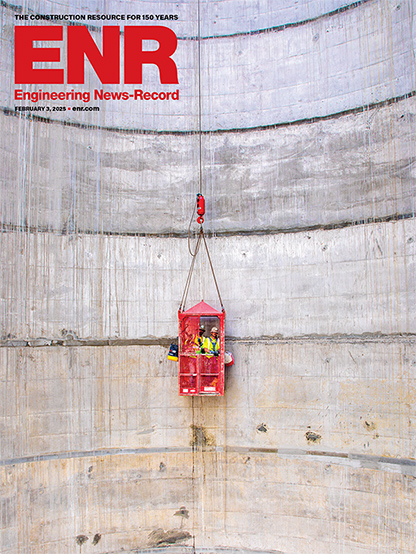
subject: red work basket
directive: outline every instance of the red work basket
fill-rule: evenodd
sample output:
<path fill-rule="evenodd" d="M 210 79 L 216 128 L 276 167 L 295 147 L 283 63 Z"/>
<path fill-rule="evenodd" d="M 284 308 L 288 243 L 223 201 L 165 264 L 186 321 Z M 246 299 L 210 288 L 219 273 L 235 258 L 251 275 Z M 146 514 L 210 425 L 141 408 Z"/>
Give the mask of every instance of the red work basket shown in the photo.
<path fill-rule="evenodd" d="M 203 301 L 183 312 L 179 310 L 179 396 L 224 396 L 224 391 L 225 311 L 216 310 Z M 207 351 L 201 352 L 197 341 L 200 325 L 205 326 L 205 333 L 203 338 L 208 339 L 212 328 L 217 327 L 218 331 L 219 345 L 218 356 L 214 356 Z"/>

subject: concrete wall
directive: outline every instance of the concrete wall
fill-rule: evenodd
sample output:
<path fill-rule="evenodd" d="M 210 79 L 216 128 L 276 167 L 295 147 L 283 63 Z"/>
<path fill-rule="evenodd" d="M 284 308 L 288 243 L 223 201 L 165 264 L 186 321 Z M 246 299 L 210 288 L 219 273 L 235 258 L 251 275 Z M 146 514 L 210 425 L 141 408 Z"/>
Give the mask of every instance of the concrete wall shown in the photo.
<path fill-rule="evenodd" d="M 238 341 L 230 344 L 237 361 L 227 377 L 225 398 L 188 399 L 178 397 L 176 367 L 166 360 L 166 349 L 159 346 L 2 348 L 2 406 L 8 415 L 1 417 L 2 445 L 2 552 L 75 552 L 76 536 L 83 534 L 90 538 L 82 550 L 102 552 L 149 548 L 165 538 L 196 545 L 197 551 L 224 546 L 238 550 L 293 552 L 414 553 L 415 515 L 415 377 L 416 354 L 413 340 L 360 338 L 349 339 Z M 95 533 L 103 535 L 98 545 L 91 545 Z M 190 518 L 176 515 L 183 506 Z"/>
<path fill-rule="evenodd" d="M 291 9 L 298 5 L 298 13 L 303 19 L 283 19 L 291 16 L 289 8 L 277 15 L 271 10 L 266 26 L 263 11 L 269 3 L 258 2 L 258 20 L 263 19 L 263 26 L 253 19 L 249 31 L 242 21 L 248 22 L 240 2 L 224 0 L 215 4 L 201 1 L 206 13 L 201 15 L 201 55 L 202 129 L 209 131 L 273 125 L 311 118 L 323 117 L 405 95 L 416 88 L 416 69 L 413 39 L 415 32 L 412 1 L 400 3 L 387 0 L 360 2 L 360 6 L 346 10 L 336 7 L 340 2 L 321 2 L 321 9 L 308 10 L 312 2 L 292 3 Z M 164 90 L 180 90 L 180 101 L 139 102 L 101 101 L 99 118 L 96 113 L 64 112 L 53 114 L 53 119 L 95 124 L 107 127 L 188 132 L 198 128 L 198 43 L 194 39 L 198 32 L 197 2 L 189 2 L 180 8 L 174 4 L 174 10 L 187 24 L 174 57 L 178 67 L 180 86 L 155 87 Z M 5 15 L 4 47 L 5 73 L 1 96 L 7 100 L 13 88 L 13 50 L 9 45 L 13 35 L 13 15 L 10 9 Z M 68 90 L 90 90 L 103 88 L 95 72 L 89 72 L 84 85 L 69 86 Z M 154 90 L 154 82 L 158 82 L 158 71 L 152 67 L 145 67 L 142 88 Z M 124 3 L 110 2 L 106 5 L 119 13 Z M 105 86 L 108 91 L 126 90 L 126 85 Z M 37 90 L 41 87 L 29 86 L 18 87 L 24 90 Z M 44 85 L 42 91 L 55 90 L 53 85 Z M 175 31 L 179 34 L 182 27 L 174 25 Z M 173 3 L 167 2 L 169 14 Z M 97 30 L 97 43 L 101 33 Z M 235 22 L 235 12 L 240 14 Z"/>
<path fill-rule="evenodd" d="M 207 134 L 202 137 L 203 192 L 207 195 L 206 229 L 214 233 L 253 231 L 283 231 L 321 226 L 350 224 L 358 221 L 410 215 L 415 211 L 414 182 L 414 160 L 416 156 L 416 101 L 413 97 L 390 105 L 317 122 L 244 132 Z M 186 234 L 194 205 L 199 175 L 199 141 L 197 135 L 153 135 L 44 124 L 8 117 L 3 122 L 1 181 L 3 188 L 0 210 L 5 224 L 61 232 L 141 234 Z M 23 163 L 23 154 L 30 163 Z"/>
<path fill-rule="evenodd" d="M 413 1 L 370 0 L 347 5 L 337 1 L 249 2 L 201 2 L 202 188 L 207 200 L 206 232 L 226 312 L 227 347 L 237 359 L 227 375 L 224 398 L 182 398 L 177 395 L 177 364 L 166 359 L 168 345 L 177 332 L 177 312 L 190 263 L 186 234 L 199 180 L 197 36 L 198 2 L 106 2 L 105 13 L 178 12 L 179 20 L 171 25 L 180 38 L 176 58 L 180 71 L 181 102 L 140 106 L 101 103 L 101 113 L 33 118 L 14 115 L 12 45 L 15 6 L 3 3 L 1 10 L 0 259 L 0 553 L 8 554 L 158 552 L 325 554 L 414 554 L 416 541 L 416 485 L 415 196 L 416 122 Z M 199 256 L 187 306 L 203 299 L 219 306 L 205 255 Z M 42 13 L 103 11 L 102 3 L 40 2 L 22 9 Z M 99 87 L 95 76 L 89 72 L 86 88 Z"/>

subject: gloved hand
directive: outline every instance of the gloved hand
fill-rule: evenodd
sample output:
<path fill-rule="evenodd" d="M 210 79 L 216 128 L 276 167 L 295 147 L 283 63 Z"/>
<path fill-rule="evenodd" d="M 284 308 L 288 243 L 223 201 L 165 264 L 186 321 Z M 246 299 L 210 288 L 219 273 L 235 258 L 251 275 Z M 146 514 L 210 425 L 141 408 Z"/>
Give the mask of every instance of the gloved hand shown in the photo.
<path fill-rule="evenodd" d="M 200 353 L 204 354 L 205 352 L 205 350 L 202 346 L 200 349 Z"/>
<path fill-rule="evenodd" d="M 217 357 L 219 356 L 219 352 L 214 352 L 214 356 Z"/>

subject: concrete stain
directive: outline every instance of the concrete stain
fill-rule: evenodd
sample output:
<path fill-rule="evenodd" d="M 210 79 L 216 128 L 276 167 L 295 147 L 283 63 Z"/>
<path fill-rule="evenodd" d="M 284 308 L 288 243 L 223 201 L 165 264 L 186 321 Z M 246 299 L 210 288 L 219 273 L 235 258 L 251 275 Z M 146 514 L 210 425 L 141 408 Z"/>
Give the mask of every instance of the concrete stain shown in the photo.
<path fill-rule="evenodd" d="M 376 429 L 376 424 L 373 422 L 369 422 L 365 420 L 364 423 L 365 428 L 369 431 L 372 431 Z"/>
<path fill-rule="evenodd" d="M 189 539 L 193 537 L 189 532 L 179 529 L 174 529 L 165 531 L 160 528 L 153 531 L 149 534 L 149 546 L 162 546 L 180 543 Z"/>
<path fill-rule="evenodd" d="M 88 541 L 88 537 L 85 535 L 81 534 L 76 537 L 76 543 L 80 546 L 81 546 L 86 542 Z"/>
<path fill-rule="evenodd" d="M 189 512 L 186 508 L 185 506 L 181 506 L 179 510 L 174 513 L 174 516 L 180 516 L 187 519 L 189 518 Z"/>
<path fill-rule="evenodd" d="M 190 426 L 192 431 L 192 435 L 190 443 L 191 446 L 203 446 L 201 447 L 210 446 L 215 446 L 215 439 L 213 435 L 209 434 L 203 426 L 198 426 L 193 424 Z"/>
<path fill-rule="evenodd" d="M 322 437 L 317 433 L 310 431 L 309 431 L 305 433 L 305 436 L 308 443 L 318 443 L 321 441 Z"/>
<path fill-rule="evenodd" d="M 263 433 L 267 433 L 268 429 L 266 424 L 264 423 L 262 423 L 256 427 L 257 431 Z"/>

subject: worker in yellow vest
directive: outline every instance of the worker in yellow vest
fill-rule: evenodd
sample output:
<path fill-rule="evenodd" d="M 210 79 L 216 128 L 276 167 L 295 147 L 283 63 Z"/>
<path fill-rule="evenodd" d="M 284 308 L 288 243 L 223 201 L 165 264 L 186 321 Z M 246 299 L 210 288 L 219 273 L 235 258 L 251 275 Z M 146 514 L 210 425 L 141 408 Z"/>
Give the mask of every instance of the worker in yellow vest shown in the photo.
<path fill-rule="evenodd" d="M 204 342 L 204 347 L 207 353 L 215 356 L 219 356 L 220 344 L 219 342 L 218 329 L 217 327 L 212 327 L 210 337 L 206 338 Z"/>
<path fill-rule="evenodd" d="M 203 336 L 205 332 L 205 328 L 202 324 L 199 326 L 199 330 L 198 335 L 196 335 L 194 339 L 195 349 L 198 353 L 205 353 L 206 351 L 205 345 L 206 337 Z"/>

